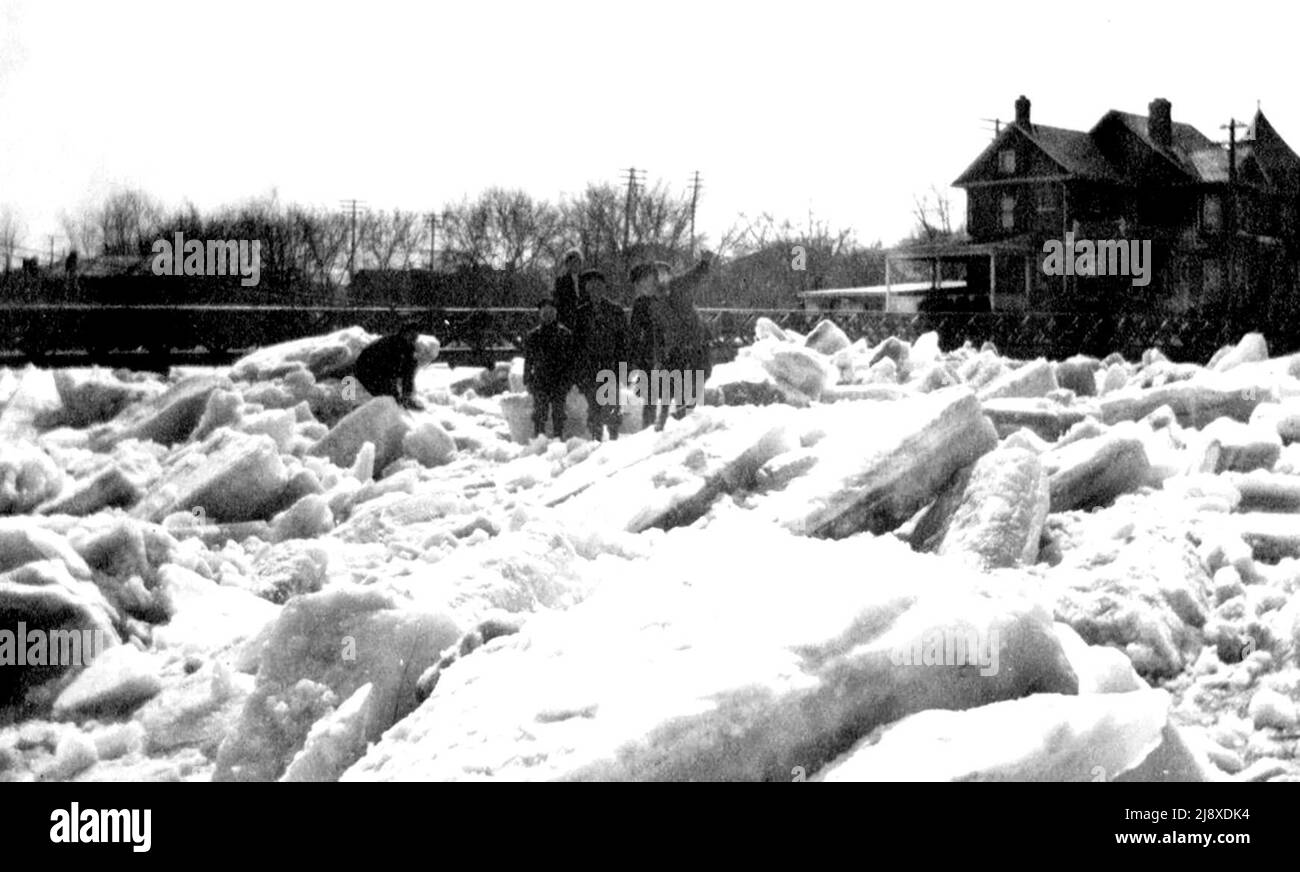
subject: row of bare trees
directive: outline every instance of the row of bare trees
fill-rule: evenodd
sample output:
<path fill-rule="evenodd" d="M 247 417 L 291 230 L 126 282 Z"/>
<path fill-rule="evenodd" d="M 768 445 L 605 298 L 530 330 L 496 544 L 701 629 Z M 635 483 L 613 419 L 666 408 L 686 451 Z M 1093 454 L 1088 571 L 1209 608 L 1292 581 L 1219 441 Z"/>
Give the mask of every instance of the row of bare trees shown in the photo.
<path fill-rule="evenodd" d="M 203 216 L 192 204 L 170 213 L 145 193 L 132 189 L 115 190 L 102 201 L 61 216 L 61 225 L 70 247 L 90 256 L 147 254 L 155 239 L 176 231 L 206 235 L 236 225 L 275 223 L 300 246 L 299 266 L 316 276 L 340 279 L 350 263 L 353 269 L 379 269 L 485 267 L 509 271 L 549 269 L 569 246 L 580 246 L 590 262 L 615 262 L 629 249 L 652 249 L 670 254 L 690 254 L 690 204 L 686 196 L 658 183 L 638 189 L 631 198 L 609 184 L 591 185 L 583 193 L 555 202 L 535 198 L 523 190 L 494 187 L 431 214 L 404 210 L 358 212 L 354 226 L 350 214 L 279 203 L 275 194 Z"/>
<path fill-rule="evenodd" d="M 608 268 L 623 263 L 630 257 L 653 254 L 659 259 L 680 260 L 689 257 L 697 240 L 690 239 L 690 200 L 660 182 L 636 190 L 630 198 L 625 190 L 609 184 L 591 184 L 581 193 L 555 202 L 534 199 L 524 191 L 490 187 L 476 198 L 445 207 L 438 218 L 438 231 L 444 238 L 440 265 L 447 268 L 485 266 L 508 271 L 524 271 L 552 267 L 569 247 L 579 247 L 587 264 Z"/>
<path fill-rule="evenodd" d="M 650 259 L 685 265 L 701 245 L 712 248 L 724 264 L 706 290 L 715 305 L 770 305 L 791 302 L 793 292 L 821 287 L 843 287 L 883 282 L 883 245 L 861 245 L 850 228 L 838 228 L 809 214 L 806 225 L 777 220 L 768 212 L 754 218 L 744 215 L 717 241 L 691 236 L 691 204 L 687 193 L 660 183 L 638 185 L 634 192 L 608 183 L 591 184 L 580 193 L 552 201 L 537 199 L 523 190 L 494 187 L 433 212 L 367 210 L 351 213 L 282 203 L 275 193 L 203 214 L 192 203 L 170 211 L 141 190 L 121 189 L 60 218 L 70 248 L 85 256 L 149 257 L 155 241 L 181 233 L 188 239 L 260 239 L 262 287 L 344 303 L 350 278 L 361 270 L 385 271 L 433 268 L 440 273 L 491 270 L 539 277 L 548 276 L 570 246 L 582 250 L 587 264 L 621 277 L 635 260 Z M 953 234 L 947 201 L 935 191 L 916 204 L 917 226 L 909 240 L 930 241 Z M 21 250 L 23 228 L 10 210 L 0 210 L 0 258 Z"/>

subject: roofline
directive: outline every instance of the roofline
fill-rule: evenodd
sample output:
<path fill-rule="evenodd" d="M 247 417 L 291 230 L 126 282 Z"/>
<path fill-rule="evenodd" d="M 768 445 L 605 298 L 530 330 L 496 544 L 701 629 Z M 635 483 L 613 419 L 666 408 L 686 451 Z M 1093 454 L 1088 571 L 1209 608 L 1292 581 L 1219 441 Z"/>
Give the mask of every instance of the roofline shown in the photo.
<path fill-rule="evenodd" d="M 953 186 L 962 188 L 971 187 L 999 186 L 1008 185 L 1024 185 L 1048 182 L 1059 182 L 1081 180 L 1094 180 L 1089 177 L 1068 173 L 1063 175 L 1039 176 L 1029 176 L 1003 180 L 982 180 L 967 182 Z"/>
<path fill-rule="evenodd" d="M 1050 161 L 1068 174 L 1069 170 L 1054 157 L 1035 140 L 1032 131 L 1026 129 L 1016 122 L 1009 122 L 1002 132 L 996 136 L 993 140 L 951 184 L 952 187 L 964 187 L 971 183 L 961 181 L 966 176 L 980 163 L 1001 144 L 1004 139 L 1011 135 L 1012 131 L 1018 131 L 1023 135 Z"/>
<path fill-rule="evenodd" d="M 1161 156 L 1173 167 L 1183 175 L 1198 181 L 1203 181 L 1176 160 L 1167 150 L 1156 146 L 1149 138 L 1149 133 L 1146 137 L 1133 133 L 1151 151 Z M 1124 112 L 1123 110 L 1109 109 L 1088 132 L 1090 139 L 1095 133 L 1108 119 L 1122 115 L 1133 115 L 1137 117 L 1147 117 L 1149 122 L 1149 116 L 1139 116 L 1135 113 Z M 1184 122 L 1175 122 L 1171 120 L 1171 124 L 1178 123 L 1191 128 L 1204 138 L 1204 134 L 1191 125 Z M 1127 125 L 1123 125 L 1127 131 L 1133 132 Z"/>

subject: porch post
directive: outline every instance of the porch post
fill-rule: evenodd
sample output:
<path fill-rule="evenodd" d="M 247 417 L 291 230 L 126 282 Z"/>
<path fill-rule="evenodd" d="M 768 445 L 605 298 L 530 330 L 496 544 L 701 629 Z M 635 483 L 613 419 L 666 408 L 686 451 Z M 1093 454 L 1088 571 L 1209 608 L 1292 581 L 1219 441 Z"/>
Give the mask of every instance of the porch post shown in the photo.
<path fill-rule="evenodd" d="M 887 312 L 891 311 L 891 263 L 889 255 L 885 254 L 885 286 L 886 290 L 885 299 L 885 306 L 884 311 Z"/>
<path fill-rule="evenodd" d="M 990 311 L 996 311 L 996 252 L 990 252 L 990 274 L 989 287 Z"/>

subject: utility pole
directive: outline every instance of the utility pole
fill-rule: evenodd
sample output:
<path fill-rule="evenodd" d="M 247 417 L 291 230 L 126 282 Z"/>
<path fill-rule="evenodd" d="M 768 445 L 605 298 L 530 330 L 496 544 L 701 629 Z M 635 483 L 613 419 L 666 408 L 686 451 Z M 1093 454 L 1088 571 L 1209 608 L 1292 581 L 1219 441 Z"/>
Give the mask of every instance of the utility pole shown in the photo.
<path fill-rule="evenodd" d="M 1235 189 L 1237 172 L 1235 163 L 1236 153 L 1236 138 L 1235 133 L 1237 128 L 1246 128 L 1250 126 L 1242 122 L 1237 122 L 1234 117 L 1225 125 L 1220 125 L 1220 129 L 1225 129 L 1229 130 L 1228 151 L 1228 188 L 1230 201 L 1235 200 Z M 1235 202 L 1232 202 L 1230 212 L 1235 213 Z"/>
<path fill-rule="evenodd" d="M 696 212 L 698 199 L 698 195 L 701 185 L 700 174 L 698 170 L 693 173 L 691 184 L 690 225 L 690 256 L 693 260 L 696 250 Z"/>
<path fill-rule="evenodd" d="M 54 262 L 54 241 L 55 237 L 52 235 L 48 235 L 49 249 L 49 268 L 53 270 Z"/>
<path fill-rule="evenodd" d="M 354 274 L 356 246 L 356 219 L 357 211 L 359 204 L 364 210 L 364 203 L 354 199 L 340 201 L 342 206 L 350 212 L 350 236 L 348 266 L 348 282 L 350 287 L 353 280 Z"/>
<path fill-rule="evenodd" d="M 623 243 L 622 248 L 625 258 L 630 245 L 630 232 L 634 199 L 639 179 L 644 180 L 645 170 L 639 170 L 635 167 L 625 170 L 627 190 L 625 204 Z"/>
<path fill-rule="evenodd" d="M 1238 221 L 1236 183 L 1237 178 L 1236 163 L 1236 129 L 1240 127 L 1244 128 L 1249 126 L 1231 118 L 1227 125 L 1220 125 L 1220 129 L 1227 129 L 1229 133 L 1228 148 L 1228 175 L 1226 203 L 1224 205 L 1224 218 L 1228 241 L 1227 250 L 1228 260 L 1227 265 L 1227 282 L 1232 298 L 1235 302 L 1235 272 L 1237 247 L 1238 243 L 1236 236 Z"/>

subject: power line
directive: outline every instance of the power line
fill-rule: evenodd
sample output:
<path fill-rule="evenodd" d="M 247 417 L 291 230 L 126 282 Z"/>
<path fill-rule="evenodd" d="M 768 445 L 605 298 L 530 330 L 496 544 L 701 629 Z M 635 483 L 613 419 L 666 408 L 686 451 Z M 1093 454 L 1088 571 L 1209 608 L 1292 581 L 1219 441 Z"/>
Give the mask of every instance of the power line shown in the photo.
<path fill-rule="evenodd" d="M 1220 129 L 1227 129 L 1229 134 L 1228 145 L 1228 184 L 1227 209 L 1227 229 L 1230 234 L 1235 234 L 1237 225 L 1237 207 L 1235 190 L 1237 179 L 1236 156 L 1237 147 L 1236 142 L 1236 132 L 1238 128 L 1249 128 L 1247 124 L 1238 121 L 1231 117 L 1227 125 L 1220 125 Z M 1233 266 L 1232 253 L 1230 249 L 1228 265 L 1229 283 L 1233 278 Z"/>
<path fill-rule="evenodd" d="M 629 249 L 631 221 L 634 199 L 638 184 L 644 181 L 646 171 L 631 167 L 622 171 L 625 177 L 624 181 L 627 186 L 625 205 L 623 243 L 623 250 L 625 257 Z"/>
<path fill-rule="evenodd" d="M 348 266 L 348 282 L 350 287 L 353 280 L 355 269 L 356 237 L 356 217 L 358 206 L 364 211 L 366 207 L 364 202 L 356 199 L 340 200 L 341 205 L 350 212 L 350 236 Z"/>

